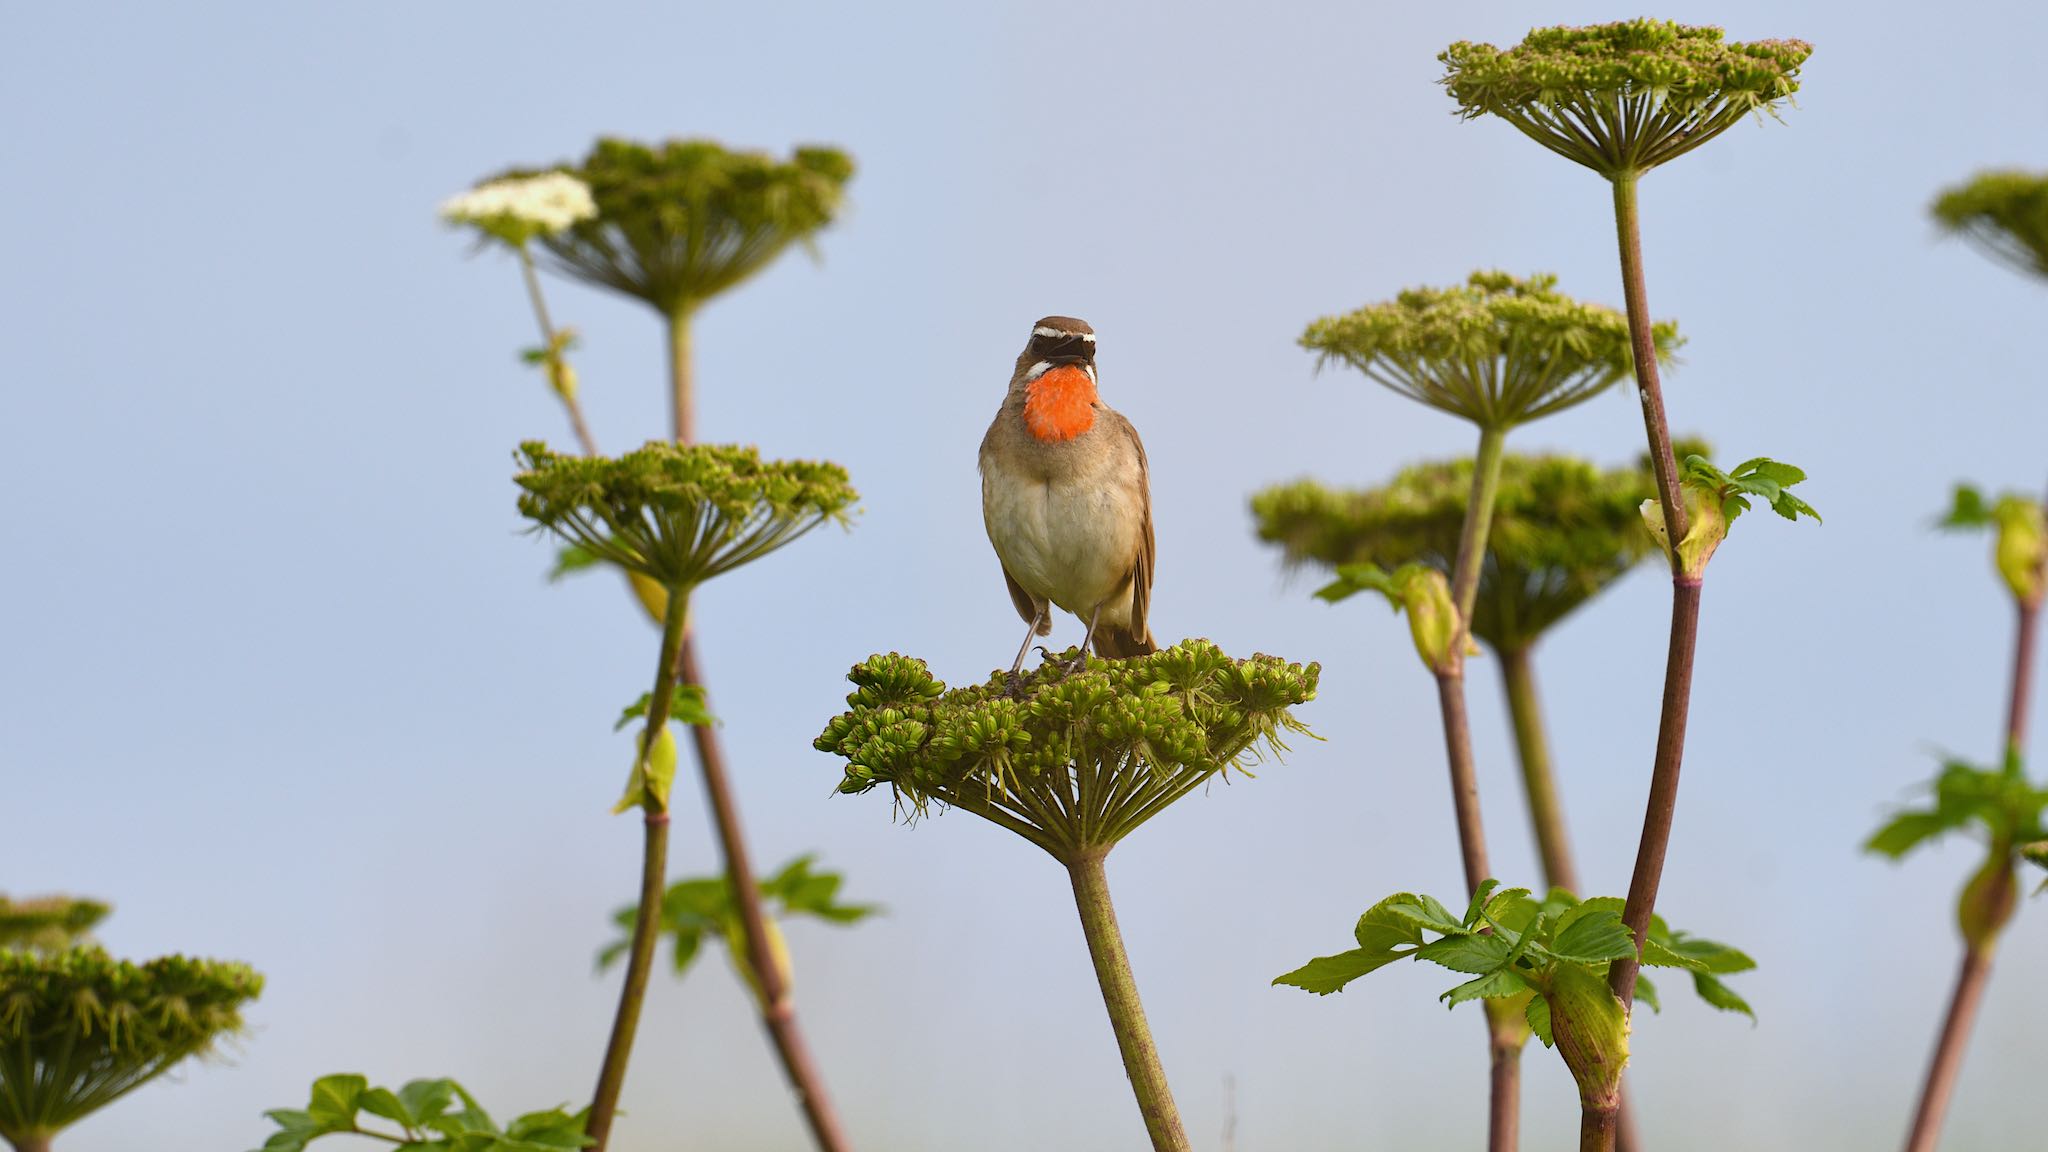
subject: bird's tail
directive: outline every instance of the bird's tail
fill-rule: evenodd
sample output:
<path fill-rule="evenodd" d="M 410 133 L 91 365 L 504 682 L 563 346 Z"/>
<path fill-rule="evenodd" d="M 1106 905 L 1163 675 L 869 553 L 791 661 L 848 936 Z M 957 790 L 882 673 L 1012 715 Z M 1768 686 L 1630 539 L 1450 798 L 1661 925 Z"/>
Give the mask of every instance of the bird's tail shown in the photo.
<path fill-rule="evenodd" d="M 1148 655 L 1156 651 L 1157 646 L 1148 629 L 1142 637 L 1127 629 L 1106 625 L 1099 628 L 1094 637 L 1094 646 L 1098 655 L 1108 658 L 1127 658 Z"/>

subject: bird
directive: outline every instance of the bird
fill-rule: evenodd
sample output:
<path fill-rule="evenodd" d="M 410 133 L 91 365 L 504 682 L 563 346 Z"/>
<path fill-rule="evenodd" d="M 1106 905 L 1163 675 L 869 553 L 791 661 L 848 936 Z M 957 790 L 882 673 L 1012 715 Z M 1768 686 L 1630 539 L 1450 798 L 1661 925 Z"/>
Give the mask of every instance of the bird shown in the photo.
<path fill-rule="evenodd" d="M 984 527 L 1000 562 L 1010 599 L 1029 627 L 1009 674 L 1016 679 L 1034 637 L 1051 634 L 1053 605 L 1085 621 L 1089 627 L 1070 672 L 1084 666 L 1088 650 L 1112 659 L 1139 656 L 1157 651 L 1148 623 L 1156 553 L 1146 453 L 1132 422 L 1099 400 L 1095 332 L 1087 322 L 1062 315 L 1038 319 L 1016 364 L 1003 401 L 979 448 Z"/>

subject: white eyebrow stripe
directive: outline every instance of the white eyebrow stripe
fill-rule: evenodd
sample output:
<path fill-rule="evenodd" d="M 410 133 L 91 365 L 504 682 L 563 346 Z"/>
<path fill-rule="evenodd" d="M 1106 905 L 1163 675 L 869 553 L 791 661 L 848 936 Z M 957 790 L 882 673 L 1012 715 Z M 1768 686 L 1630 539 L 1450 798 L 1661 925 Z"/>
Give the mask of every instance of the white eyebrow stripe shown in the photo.
<path fill-rule="evenodd" d="M 1050 361 L 1039 361 L 1032 365 L 1026 372 L 1023 379 L 1026 384 L 1036 380 L 1052 367 Z"/>
<path fill-rule="evenodd" d="M 1053 338 L 1078 338 L 1090 343 L 1095 343 L 1095 335 L 1091 333 L 1073 333 L 1046 326 L 1039 326 L 1033 329 L 1033 336 Z"/>

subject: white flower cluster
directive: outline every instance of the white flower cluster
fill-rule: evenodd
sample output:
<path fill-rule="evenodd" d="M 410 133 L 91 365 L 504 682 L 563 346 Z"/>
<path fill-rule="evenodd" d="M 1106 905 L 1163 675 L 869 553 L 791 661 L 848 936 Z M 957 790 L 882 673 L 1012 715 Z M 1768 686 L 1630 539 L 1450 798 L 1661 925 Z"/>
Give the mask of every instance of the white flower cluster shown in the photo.
<path fill-rule="evenodd" d="M 438 214 L 448 222 L 483 226 L 513 222 L 525 225 L 542 234 L 555 234 L 576 223 L 593 218 L 598 213 L 588 185 L 576 177 L 559 171 L 533 176 L 492 181 L 442 202 Z"/>

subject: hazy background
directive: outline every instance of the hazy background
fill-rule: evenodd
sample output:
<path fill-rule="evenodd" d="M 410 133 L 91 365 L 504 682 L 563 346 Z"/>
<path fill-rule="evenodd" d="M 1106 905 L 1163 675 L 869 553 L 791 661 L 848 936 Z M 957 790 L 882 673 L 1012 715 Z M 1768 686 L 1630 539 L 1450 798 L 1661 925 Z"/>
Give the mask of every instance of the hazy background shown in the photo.
<path fill-rule="evenodd" d="M 1308 320 L 1483 267 L 1558 272 L 1565 292 L 1620 303 L 1607 188 L 1495 121 L 1459 124 L 1436 81 L 1446 43 L 1639 14 L 1634 6 L 1045 4 L 422 5 L 9 5 L 0 76 L 4 481 L 13 518 L 0 557 L 0 890 L 107 896 L 111 949 L 243 957 L 269 977 L 238 1051 L 144 1091 L 73 1130 L 65 1152 L 241 1152 L 324 1072 L 461 1077 L 501 1114 L 587 1099 L 616 991 L 591 965 L 637 872 L 637 822 L 607 815 L 631 753 L 610 722 L 650 678 L 656 637 L 610 578 L 546 585 L 550 548 L 519 533 L 509 451 L 521 437 L 569 438 L 552 395 L 513 355 L 534 338 L 512 263 L 436 226 L 434 205 L 487 172 L 578 157 L 596 134 L 713 136 L 735 146 L 844 145 L 861 164 L 842 223 L 700 317 L 702 433 L 847 464 L 865 512 L 701 593 L 704 657 L 761 863 L 815 849 L 889 916 L 853 930 L 793 929 L 801 1012 L 858 1145 L 888 1152 L 1136 1149 L 1143 1141 L 1060 871 L 1022 842 L 963 814 L 896 827 L 886 797 L 829 797 L 840 769 L 808 743 L 840 704 L 850 663 L 895 648 L 965 682 L 1008 660 L 1019 632 L 980 524 L 973 453 L 1033 318 L 1074 313 L 1101 332 L 1103 393 L 1147 438 L 1160 546 L 1155 629 L 1324 663 L 1322 698 L 1301 712 L 1323 737 L 1258 777 L 1191 798 L 1120 848 L 1110 866 L 1145 1001 L 1197 1146 L 1219 1150 L 1230 1078 L 1243 1152 L 1479 1146 L 1485 1121 L 1481 1014 L 1435 1003 L 1450 974 L 1407 964 L 1323 1000 L 1266 981 L 1347 941 L 1359 910 L 1399 888 L 1453 895 L 1460 882 L 1432 685 L 1384 607 L 1316 603 L 1250 535 L 1246 495 L 1296 475 L 1375 484 L 1409 461 L 1471 450 L 1468 427 L 1312 360 L 1292 342 Z M 1691 338 L 1667 388 L 1676 429 L 1806 466 L 1825 527 L 1745 519 L 1709 581 L 1682 809 L 1660 906 L 1679 925 L 1747 947 L 1763 966 L 1739 982 L 1762 1024 L 1711 1012 L 1668 979 L 1665 1015 L 1638 1021 L 1633 1072 L 1646 1133 L 1658 1150 L 1873 1149 L 1899 1139 L 1959 954 L 1949 910 L 1977 850 L 1960 842 L 1894 869 L 1856 845 L 1946 749 L 1990 757 L 2002 713 L 2011 616 L 1982 541 L 1928 531 L 1952 481 L 2042 484 L 2041 289 L 1934 233 L 1923 208 L 1937 189 L 1989 164 L 2043 165 L 2045 8 L 1958 2 L 1933 19 L 1898 6 L 1703 3 L 1659 13 L 1818 45 L 1786 124 L 1745 125 L 1644 184 L 1649 299 Z M 1653 740 L 1668 591 L 1645 572 L 1566 624 L 1539 654 L 1577 850 L 1597 889 L 1626 886 Z M 807 1147 L 739 981 L 714 957 L 681 983 L 657 976 L 627 1089 L 618 1152 Z M 1947 1148 L 2015 1148 L 2037 1142 L 2048 913 L 2036 900 L 2010 933 L 1956 1101 Z M 556 316 L 582 329 L 586 404 L 606 447 L 628 447 L 666 428 L 658 324 L 647 309 L 554 281 Z M 1486 819 L 1499 872 L 1535 877 L 1491 666 L 1472 680 Z M 1641 449 L 1636 406 L 1620 392 L 1515 434 L 1510 445 L 1625 461 Z M 1530 1050 L 1525 1148 L 1571 1148 L 1576 1104 L 1561 1061 Z M 716 868 L 694 776 L 679 782 L 674 875 Z"/>

